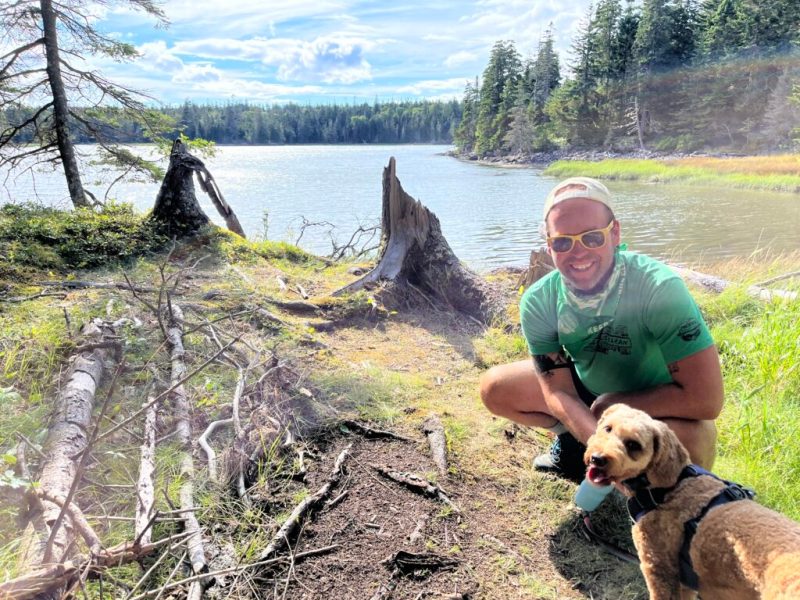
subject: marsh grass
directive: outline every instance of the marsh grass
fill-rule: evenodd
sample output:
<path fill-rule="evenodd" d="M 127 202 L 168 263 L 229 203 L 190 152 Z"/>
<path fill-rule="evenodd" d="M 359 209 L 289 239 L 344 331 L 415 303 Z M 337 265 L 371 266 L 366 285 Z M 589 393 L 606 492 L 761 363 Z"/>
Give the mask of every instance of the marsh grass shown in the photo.
<path fill-rule="evenodd" d="M 709 322 L 721 356 L 726 392 L 726 402 L 719 420 L 718 458 L 714 469 L 722 476 L 740 482 L 755 489 L 761 502 L 796 520 L 800 519 L 800 448 L 796 442 L 800 427 L 800 302 L 781 301 L 763 303 L 754 300 L 746 294 L 746 286 L 768 278 L 777 270 L 787 272 L 800 270 L 800 260 L 796 254 L 776 257 L 771 260 L 731 261 L 716 266 L 715 271 L 743 284 L 718 296 L 699 295 L 700 305 Z M 800 282 L 795 278 L 774 285 L 787 289 L 800 289 Z"/>
<path fill-rule="evenodd" d="M 692 157 L 665 160 L 641 159 L 609 159 L 598 161 L 556 161 L 545 170 L 544 174 L 561 177 L 582 175 L 607 180 L 640 181 L 655 183 L 677 183 L 708 186 L 717 185 L 734 188 L 791 192 L 800 192 L 800 159 L 795 154 L 775 157 L 717 158 L 705 157 Z"/>

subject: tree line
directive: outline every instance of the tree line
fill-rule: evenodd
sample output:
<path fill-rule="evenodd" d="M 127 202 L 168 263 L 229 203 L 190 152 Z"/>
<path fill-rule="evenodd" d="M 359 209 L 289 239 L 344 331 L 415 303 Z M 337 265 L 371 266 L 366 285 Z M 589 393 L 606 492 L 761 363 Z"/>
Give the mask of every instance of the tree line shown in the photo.
<path fill-rule="evenodd" d="M 466 86 L 463 102 L 463 117 L 455 133 L 455 143 L 462 152 L 482 156 L 550 151 L 558 147 L 625 150 L 646 149 L 683 152 L 710 149 L 744 152 L 762 152 L 796 147 L 800 123 L 800 3 L 795 0 L 640 0 L 599 0 L 587 13 L 571 45 L 572 60 L 567 78 L 553 44 L 552 26 L 544 33 L 533 56 L 523 60 L 512 41 L 497 41 L 481 78 Z"/>
<path fill-rule="evenodd" d="M 343 105 L 339 104 L 311 106 L 292 104 L 263 106 L 246 103 L 196 104 L 187 101 L 181 106 L 164 108 L 154 111 L 162 122 L 161 135 L 174 138 L 181 133 L 192 139 L 200 138 L 222 144 L 369 143 L 452 143 L 455 129 L 461 117 L 461 103 L 457 101 L 441 102 L 421 100 Z M 77 120 L 89 123 L 91 127 L 71 127 L 75 143 L 96 143 L 99 138 L 116 143 L 140 143 L 153 141 L 152 129 L 145 126 L 140 119 L 118 109 L 95 107 L 90 109 L 74 108 L 70 123 Z M 31 143 L 37 140 L 37 131 L 32 116 L 38 108 L 28 106 L 10 106 L 0 113 L 0 130 L 12 123 L 28 123 L 15 132 L 16 143 Z"/>

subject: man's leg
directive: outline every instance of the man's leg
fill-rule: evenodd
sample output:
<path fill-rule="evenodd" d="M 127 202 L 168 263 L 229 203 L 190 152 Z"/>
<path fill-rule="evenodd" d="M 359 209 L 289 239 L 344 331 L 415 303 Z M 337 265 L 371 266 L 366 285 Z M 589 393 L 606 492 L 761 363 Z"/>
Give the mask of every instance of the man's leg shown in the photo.
<path fill-rule="evenodd" d="M 480 377 L 480 392 L 482 401 L 488 410 L 496 415 L 507 418 L 522 425 L 545 428 L 554 427 L 559 422 L 548 413 L 532 361 L 532 359 L 492 367 Z"/>
<path fill-rule="evenodd" d="M 480 392 L 482 400 L 489 411 L 523 425 L 549 429 L 559 434 L 548 452 L 535 458 L 533 464 L 538 471 L 552 472 L 577 482 L 583 479 L 585 471 L 583 460 L 584 447 L 548 412 L 531 359 L 494 367 L 485 373 L 480 379 Z"/>
<path fill-rule="evenodd" d="M 716 439 L 717 435 L 715 422 L 707 420 L 701 421 L 694 421 L 682 419 L 665 418 L 661 420 L 672 429 L 690 454 L 692 462 L 703 468 L 708 470 L 712 469 L 716 453 Z"/>

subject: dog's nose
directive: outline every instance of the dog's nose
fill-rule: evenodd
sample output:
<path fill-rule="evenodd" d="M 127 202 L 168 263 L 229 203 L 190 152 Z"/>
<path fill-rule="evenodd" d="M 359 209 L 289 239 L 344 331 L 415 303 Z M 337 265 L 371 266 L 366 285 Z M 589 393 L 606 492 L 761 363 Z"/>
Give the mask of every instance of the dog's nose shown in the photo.
<path fill-rule="evenodd" d="M 590 458 L 590 464 L 597 467 L 604 467 L 607 463 L 607 459 L 603 456 L 599 454 L 592 454 Z"/>

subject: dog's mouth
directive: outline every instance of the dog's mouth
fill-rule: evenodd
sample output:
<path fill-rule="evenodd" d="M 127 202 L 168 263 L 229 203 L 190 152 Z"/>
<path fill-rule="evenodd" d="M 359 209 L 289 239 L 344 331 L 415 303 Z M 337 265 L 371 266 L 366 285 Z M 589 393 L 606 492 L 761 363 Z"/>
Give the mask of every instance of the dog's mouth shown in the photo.
<path fill-rule="evenodd" d="M 599 467 L 595 466 L 590 466 L 587 471 L 587 478 L 593 483 L 597 485 L 609 485 L 613 482 L 605 470 Z"/>

